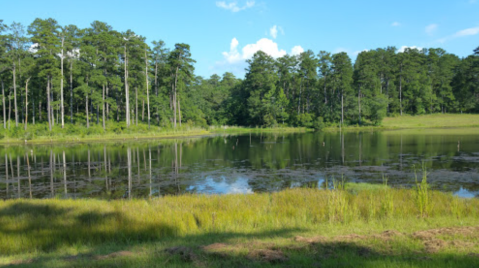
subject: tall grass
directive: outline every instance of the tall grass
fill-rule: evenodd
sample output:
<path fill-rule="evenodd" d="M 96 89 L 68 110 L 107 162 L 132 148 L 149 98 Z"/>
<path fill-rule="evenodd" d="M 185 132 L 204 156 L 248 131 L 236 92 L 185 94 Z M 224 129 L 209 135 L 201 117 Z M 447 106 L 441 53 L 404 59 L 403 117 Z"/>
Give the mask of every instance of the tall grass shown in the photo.
<path fill-rule="evenodd" d="M 218 234 L 249 233 L 268 232 L 281 229 L 300 229 L 315 230 L 325 223 L 337 225 L 359 222 L 379 221 L 388 219 L 393 220 L 421 219 L 426 213 L 424 206 L 417 206 L 417 190 L 393 189 L 352 193 L 343 188 L 329 190 L 309 189 L 301 188 L 272 193 L 264 193 L 245 195 L 197 195 L 169 196 L 148 200 L 123 200 L 107 201 L 86 199 L 72 200 L 49 199 L 45 200 L 9 200 L 0 202 L 0 251 L 4 254 L 38 251 L 50 251 L 64 246 L 81 245 L 95 245 L 105 243 L 114 243 L 127 244 L 151 241 L 163 238 L 192 237 L 214 233 Z M 435 192 L 431 196 L 428 191 L 428 201 L 435 204 L 434 209 L 427 211 L 428 218 L 477 218 L 479 214 L 479 200 L 475 199 L 468 200 L 459 199 L 447 193 Z"/>

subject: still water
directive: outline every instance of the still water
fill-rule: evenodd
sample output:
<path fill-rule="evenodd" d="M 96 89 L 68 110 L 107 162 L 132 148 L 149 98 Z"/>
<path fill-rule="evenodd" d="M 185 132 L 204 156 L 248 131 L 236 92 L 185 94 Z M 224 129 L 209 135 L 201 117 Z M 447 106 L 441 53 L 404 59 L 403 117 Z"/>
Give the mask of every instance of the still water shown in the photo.
<path fill-rule="evenodd" d="M 412 187 L 415 182 L 415 172 L 420 179 L 423 166 L 427 169 L 429 182 L 435 189 L 451 192 L 464 197 L 479 197 L 479 129 L 408 130 L 349 133 L 321 133 L 220 135 L 197 138 L 153 140 L 130 142 L 107 142 L 46 145 L 12 145 L 0 146 L 0 199 L 65 197 L 70 198 L 142 198 L 153 196 L 187 193 L 246 193 L 272 191 L 295 187 L 330 187 L 332 179 L 343 179 L 350 182 L 382 183 L 385 178 L 393 187 Z"/>

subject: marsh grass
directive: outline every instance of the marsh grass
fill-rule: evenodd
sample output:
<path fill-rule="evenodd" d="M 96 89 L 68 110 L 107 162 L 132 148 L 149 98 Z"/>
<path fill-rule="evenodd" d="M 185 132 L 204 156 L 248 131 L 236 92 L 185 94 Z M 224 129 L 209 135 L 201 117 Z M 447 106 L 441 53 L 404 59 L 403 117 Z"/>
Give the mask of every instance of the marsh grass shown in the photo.
<path fill-rule="evenodd" d="M 243 195 L 197 195 L 169 196 L 148 200 L 121 200 L 107 201 L 87 199 L 73 200 L 52 199 L 40 200 L 8 200 L 0 203 L 0 253 L 5 254 L 15 254 L 29 252 L 48 252 L 65 246 L 84 245 L 96 245 L 106 243 L 131 244 L 155 241 L 159 239 L 174 238 L 196 235 L 233 233 L 253 233 L 284 229 L 299 230 L 317 230 L 323 224 L 348 224 L 356 222 L 373 222 L 389 219 L 403 220 L 423 218 L 426 214 L 430 218 L 443 217 L 462 220 L 465 216 L 475 218 L 479 217 L 479 199 L 459 199 L 449 194 L 438 192 L 428 196 L 429 200 L 435 204 L 434 210 L 425 210 L 423 206 L 418 206 L 417 190 L 397 189 L 385 189 L 378 191 L 364 191 L 354 194 L 342 188 L 330 190 L 306 189 L 302 188 L 270 193 Z"/>

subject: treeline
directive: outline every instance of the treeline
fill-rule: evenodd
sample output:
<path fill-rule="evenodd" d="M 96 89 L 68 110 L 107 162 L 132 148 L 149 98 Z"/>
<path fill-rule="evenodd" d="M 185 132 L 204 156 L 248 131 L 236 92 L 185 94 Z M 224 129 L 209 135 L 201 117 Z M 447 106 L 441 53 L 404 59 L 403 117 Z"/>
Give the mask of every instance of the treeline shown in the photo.
<path fill-rule="evenodd" d="M 403 53 L 392 47 L 361 52 L 353 65 L 346 52 L 334 54 L 323 51 L 316 55 L 310 50 L 295 56 L 288 55 L 275 59 L 260 51 L 249 60 L 244 81 L 228 72 L 222 76 L 214 75 L 207 79 L 194 75 L 194 62 L 188 44 L 179 43 L 170 49 L 160 40 L 147 43 L 145 38 L 131 31 L 119 32 L 104 22 L 95 21 L 85 30 L 73 25 L 61 26 L 55 19 L 35 19 L 28 27 L 18 23 L 7 25 L 0 20 L 0 81 L 2 89 L 2 120 L 4 129 L 17 128 L 27 129 L 28 124 L 45 123 L 50 131 L 57 125 L 63 128 L 67 123 L 89 127 L 93 123 L 105 128 L 117 121 L 126 128 L 141 122 L 167 128 L 178 128 L 184 124 L 202 126 L 213 125 L 274 126 L 279 125 L 302 126 L 320 128 L 329 124 L 379 124 L 384 116 L 406 114 L 479 112 L 479 48 L 469 57 L 462 59 L 441 49 L 406 49 Z"/>

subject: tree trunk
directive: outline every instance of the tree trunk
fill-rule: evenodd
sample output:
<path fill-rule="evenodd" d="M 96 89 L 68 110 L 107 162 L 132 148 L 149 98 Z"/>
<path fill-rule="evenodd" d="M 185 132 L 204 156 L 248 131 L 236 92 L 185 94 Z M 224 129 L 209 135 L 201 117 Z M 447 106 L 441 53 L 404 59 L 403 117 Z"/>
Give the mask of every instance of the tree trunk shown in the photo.
<path fill-rule="evenodd" d="M 30 78 L 27 78 L 25 88 L 25 117 L 24 130 L 27 130 L 28 118 L 28 85 Z"/>
<path fill-rule="evenodd" d="M 32 98 L 32 111 L 33 115 L 32 120 L 33 125 L 35 125 L 35 100 L 36 99 Z"/>
<path fill-rule="evenodd" d="M 17 128 L 18 126 L 18 114 L 17 105 L 16 82 L 16 65 L 14 61 L 13 64 L 13 84 L 14 96 L 14 100 L 15 118 L 15 124 Z"/>
<path fill-rule="evenodd" d="M 149 96 L 149 91 L 148 74 L 148 69 L 147 60 L 146 49 L 145 51 L 145 79 L 146 85 L 147 103 L 147 111 L 148 129 L 150 129 L 150 113 Z"/>
<path fill-rule="evenodd" d="M 4 129 L 6 129 L 6 120 L 7 122 L 6 113 L 5 96 L 4 86 L 4 82 L 5 81 L 1 80 L 2 90 L 2 97 L 3 107 L 2 105 L 3 109 L 3 117 Z"/>
<path fill-rule="evenodd" d="M 155 93 L 157 98 L 158 96 L 158 84 L 157 77 L 158 67 L 158 63 L 155 63 Z M 157 106 L 156 108 L 157 116 L 157 124 L 161 123 L 160 122 L 159 114 L 159 110 Z"/>
<path fill-rule="evenodd" d="M 177 65 L 175 76 L 174 93 L 173 99 L 174 113 L 174 125 L 175 129 L 177 125 L 176 119 L 177 113 L 176 101 L 177 97 L 177 87 L 178 69 L 179 69 Z"/>
<path fill-rule="evenodd" d="M 359 108 L 358 107 L 359 117 L 359 125 L 361 125 L 361 88 L 359 85 L 358 96 L 358 106 Z"/>
<path fill-rule="evenodd" d="M 302 87 L 302 79 L 301 77 L 300 84 L 300 90 L 298 98 L 298 116 L 300 113 L 301 103 Z"/>
<path fill-rule="evenodd" d="M 128 73 L 127 66 L 128 62 L 126 50 L 126 45 L 125 43 L 124 50 L 124 73 L 125 79 L 124 77 L 125 83 L 125 103 L 126 119 L 126 123 L 127 129 L 130 125 L 130 116 L 129 101 L 129 97 L 128 78 Z"/>
<path fill-rule="evenodd" d="M 73 124 L 73 80 L 72 76 L 73 66 L 73 61 L 71 58 L 70 65 L 70 118 L 71 124 Z"/>
<path fill-rule="evenodd" d="M 344 109 L 343 92 L 341 92 L 341 125 L 343 125 L 344 121 Z"/>
<path fill-rule="evenodd" d="M 400 106 L 400 114 L 402 117 L 402 75 L 400 75 L 399 87 Z M 401 68 L 401 73 L 402 71 L 402 66 Z"/>
<path fill-rule="evenodd" d="M 50 76 L 48 76 L 47 81 L 47 113 L 49 128 L 50 132 L 52 130 L 52 126 L 50 112 L 51 112 L 50 107 Z"/>
<path fill-rule="evenodd" d="M 52 102 L 54 101 L 53 90 L 53 83 L 51 77 L 50 79 L 50 109 L 51 123 L 51 127 L 54 127 L 55 123 L 54 111 Z"/>
<path fill-rule="evenodd" d="M 139 88 L 135 87 L 135 116 L 136 124 L 138 127 L 138 89 Z"/>
<path fill-rule="evenodd" d="M 109 115 L 109 103 L 107 102 L 105 103 L 106 109 L 106 118 L 108 121 Z M 105 99 L 108 99 L 109 93 L 109 88 L 107 83 L 106 88 Z"/>
<path fill-rule="evenodd" d="M 104 131 L 105 129 L 105 85 L 103 85 L 102 104 L 102 121 L 103 119 L 102 124 Z"/>
<path fill-rule="evenodd" d="M 42 111 L 41 106 L 42 108 L 42 103 L 43 102 L 39 101 L 39 119 L 40 123 L 42 120 Z"/>
<path fill-rule="evenodd" d="M 63 36 L 61 42 L 62 40 L 61 59 L 61 79 L 60 88 L 60 92 L 61 98 L 60 96 L 61 102 L 60 106 L 61 112 L 61 127 L 64 128 L 64 105 L 63 86 L 63 60 L 64 56 L 63 54 L 64 38 Z"/>
<path fill-rule="evenodd" d="M 85 101 L 86 106 L 85 107 L 86 113 L 87 127 L 88 130 L 89 126 L 89 116 L 88 101 L 89 103 L 88 98 L 88 87 L 87 90 L 85 92 L 85 99 L 86 103 Z M 87 88 L 88 86 L 88 81 L 87 82 Z M 86 79 L 88 80 L 88 78 Z"/>
<path fill-rule="evenodd" d="M 181 114 L 180 103 L 179 92 L 177 96 L 178 102 L 178 109 L 179 123 L 180 128 L 182 123 L 181 118 Z"/>

